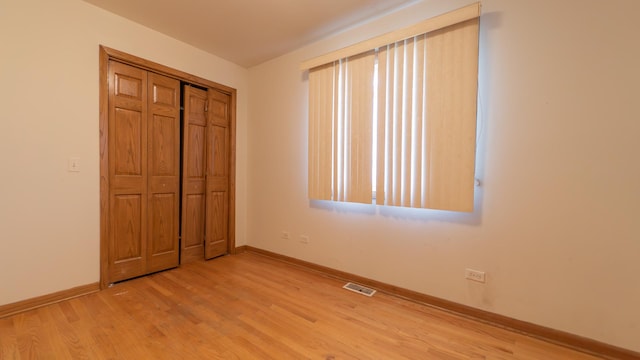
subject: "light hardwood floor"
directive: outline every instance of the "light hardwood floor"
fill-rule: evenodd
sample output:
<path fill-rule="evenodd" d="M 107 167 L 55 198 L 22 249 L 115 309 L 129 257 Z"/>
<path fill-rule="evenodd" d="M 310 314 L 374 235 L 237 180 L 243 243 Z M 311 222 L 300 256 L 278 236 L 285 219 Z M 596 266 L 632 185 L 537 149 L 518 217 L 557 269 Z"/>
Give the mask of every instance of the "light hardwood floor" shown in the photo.
<path fill-rule="evenodd" d="M 546 359 L 597 359 L 591 356 L 437 310 L 433 308 L 380 293 L 371 298 L 341 289 L 344 283 L 253 253 L 242 254 L 184 265 L 179 268 L 117 284 L 103 291 L 34 310 L 0 320 L 0 359 Z"/>

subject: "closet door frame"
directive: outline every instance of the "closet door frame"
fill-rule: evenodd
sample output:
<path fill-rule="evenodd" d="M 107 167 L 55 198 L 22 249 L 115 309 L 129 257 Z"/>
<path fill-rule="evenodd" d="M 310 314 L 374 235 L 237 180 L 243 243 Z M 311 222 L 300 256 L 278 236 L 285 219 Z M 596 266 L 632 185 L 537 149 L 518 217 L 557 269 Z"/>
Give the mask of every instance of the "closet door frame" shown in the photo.
<path fill-rule="evenodd" d="M 109 276 L 109 229 L 110 225 L 109 212 L 109 167 L 108 150 L 109 89 L 108 66 L 110 60 L 116 61 L 142 69 L 207 88 L 217 90 L 230 96 L 229 155 L 229 168 L 228 227 L 228 246 L 227 253 L 236 254 L 235 241 L 235 206 L 236 142 L 236 89 L 226 86 L 129 54 L 101 45 L 99 49 L 99 132 L 100 154 L 100 285 L 101 289 L 108 287 L 112 282 Z"/>

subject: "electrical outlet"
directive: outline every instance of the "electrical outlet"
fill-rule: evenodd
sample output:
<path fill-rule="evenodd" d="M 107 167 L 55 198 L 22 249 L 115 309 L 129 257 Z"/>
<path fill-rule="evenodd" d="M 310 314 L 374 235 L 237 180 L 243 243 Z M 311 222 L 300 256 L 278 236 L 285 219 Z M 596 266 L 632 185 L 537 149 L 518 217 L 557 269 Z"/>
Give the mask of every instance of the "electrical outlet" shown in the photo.
<path fill-rule="evenodd" d="M 282 239 L 290 239 L 290 233 L 286 231 L 282 231 L 281 236 Z"/>
<path fill-rule="evenodd" d="M 309 236 L 307 235 L 301 235 L 299 241 L 304 244 L 308 244 L 309 242 Z"/>
<path fill-rule="evenodd" d="M 465 278 L 474 281 L 482 283 L 485 283 L 485 272 L 471 269 L 466 268 L 468 269 L 465 269 Z"/>

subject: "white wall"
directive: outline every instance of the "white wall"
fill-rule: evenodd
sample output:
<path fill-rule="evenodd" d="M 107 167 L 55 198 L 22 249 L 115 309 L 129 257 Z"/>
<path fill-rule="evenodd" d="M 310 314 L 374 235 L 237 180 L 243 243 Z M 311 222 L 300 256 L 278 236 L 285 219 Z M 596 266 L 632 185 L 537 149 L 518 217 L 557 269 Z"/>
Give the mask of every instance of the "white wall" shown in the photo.
<path fill-rule="evenodd" d="M 298 67 L 301 61 L 470 3 L 466 0 L 423 2 L 250 69 L 251 102 L 249 107 L 248 170 L 248 245 L 261 248 L 540 325 L 558 329 L 640 352 L 640 285 L 636 276 L 640 271 L 640 108 L 638 99 L 640 79 L 639 2 L 634 0 L 599 1 L 595 0 L 537 1 L 483 0 L 480 65 L 480 118 L 477 175 L 484 185 L 477 189 L 477 210 L 471 214 L 311 202 L 306 198 L 307 158 L 307 80 Z M 484 285 L 463 279 L 466 267 L 487 271 L 487 280 Z M 309 245 L 298 242 L 300 233 L 310 236 Z M 292 233 L 291 241 L 279 238 L 283 229 Z"/>
<path fill-rule="evenodd" d="M 245 244 L 246 154 L 248 83 L 248 71 L 240 67 L 78 0 L 0 0 L 0 162 L 2 173 L 0 180 L 0 305 L 99 281 L 99 215 L 98 46 L 102 44 L 238 89 L 237 124 L 237 218 L 236 240 L 238 245 Z M 80 157 L 81 173 L 66 172 L 68 157 Z"/>

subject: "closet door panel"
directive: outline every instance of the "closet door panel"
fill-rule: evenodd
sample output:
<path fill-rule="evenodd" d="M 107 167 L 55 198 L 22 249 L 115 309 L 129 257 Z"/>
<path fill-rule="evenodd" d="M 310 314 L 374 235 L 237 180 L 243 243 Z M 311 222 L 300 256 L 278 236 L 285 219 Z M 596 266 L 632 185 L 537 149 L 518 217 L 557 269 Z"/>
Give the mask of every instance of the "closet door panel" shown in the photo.
<path fill-rule="evenodd" d="M 206 176 L 206 155 L 205 151 L 207 118 L 207 92 L 187 85 L 183 89 L 184 98 L 183 143 L 183 167 L 182 218 L 181 231 L 182 237 L 181 248 L 181 262 L 184 263 L 195 260 L 200 260 L 204 258 L 205 227 L 205 216 L 206 196 L 205 192 Z"/>
<path fill-rule="evenodd" d="M 149 172 L 147 185 L 149 193 L 148 200 L 149 214 L 147 220 L 148 226 L 147 271 L 152 272 L 178 266 L 179 262 L 179 213 L 180 139 L 180 113 L 179 104 L 180 86 L 179 81 L 157 74 L 149 73 L 148 80 L 149 107 L 147 119 L 148 129 L 148 156 L 147 161 Z"/>
<path fill-rule="evenodd" d="M 183 204 L 184 208 L 183 211 L 186 215 L 185 220 L 186 225 L 183 234 L 184 249 L 189 250 L 195 248 L 199 248 L 196 252 L 195 257 L 202 259 L 204 255 L 203 247 L 204 241 L 205 217 L 205 198 L 204 193 L 200 194 L 190 194 L 186 196 L 186 200 Z"/>
<path fill-rule="evenodd" d="M 227 190 L 219 191 L 213 191 L 207 192 L 207 220 L 206 227 L 207 231 L 206 236 L 206 258 L 208 259 L 222 255 L 227 254 L 228 235 L 228 209 L 227 205 L 228 201 L 228 194 Z"/>
<path fill-rule="evenodd" d="M 188 148 L 184 149 L 188 151 L 185 155 L 185 164 L 187 175 L 190 180 L 204 181 L 206 175 L 205 172 L 205 151 L 206 125 L 202 125 L 195 123 L 188 123 L 185 131 L 187 134 L 185 141 L 188 142 Z"/>
<path fill-rule="evenodd" d="M 150 255 L 148 272 L 156 271 L 177 266 L 174 256 L 177 253 L 176 238 L 177 233 L 174 210 L 177 205 L 177 198 L 175 194 L 171 193 L 166 194 L 162 193 L 158 193 L 151 196 L 149 211 L 149 238 L 153 240 L 149 242 L 149 251 Z"/>
<path fill-rule="evenodd" d="M 164 106 L 167 110 L 171 111 L 178 105 L 179 97 L 178 98 L 179 84 L 176 91 L 176 86 L 177 80 L 171 79 L 160 75 L 152 74 L 151 80 L 153 81 L 152 88 L 152 104 L 160 106 Z"/>
<path fill-rule="evenodd" d="M 111 228 L 112 240 L 110 248 L 110 256 L 112 263 L 113 277 L 113 281 L 121 280 L 141 275 L 145 272 L 145 264 L 144 257 L 145 243 L 143 240 L 143 214 L 144 208 L 141 194 L 132 194 L 130 195 L 117 195 L 112 198 L 111 206 L 112 210 L 112 224 Z"/>
<path fill-rule="evenodd" d="M 151 122 L 150 147 L 153 151 L 150 158 L 150 173 L 156 176 L 164 176 L 175 177 L 178 172 L 179 160 L 179 152 L 175 152 L 179 147 L 179 138 L 175 139 L 176 129 L 177 125 L 179 130 L 179 120 L 171 116 L 154 115 Z"/>
<path fill-rule="evenodd" d="M 109 241 L 108 254 L 110 280 L 113 282 L 145 274 L 147 243 L 146 245 L 147 228 L 146 224 L 147 208 L 147 166 L 145 161 L 147 154 L 147 129 L 146 125 L 147 109 L 147 72 L 130 66 L 114 62 L 109 62 L 109 148 L 109 182 L 110 186 L 109 205 Z"/>
<path fill-rule="evenodd" d="M 229 114 L 230 96 L 211 89 L 208 93 L 209 99 L 209 108 L 207 134 L 207 157 L 206 206 L 206 228 L 205 257 L 208 259 L 226 254 L 228 250 L 228 233 L 229 212 L 228 208 L 229 190 L 229 157 L 230 131 L 229 127 L 230 121 Z"/>
<path fill-rule="evenodd" d="M 115 240 L 114 245 L 114 260 L 116 263 L 139 259 L 142 257 L 141 236 L 142 203 L 140 195 L 119 195 L 114 197 L 113 206 L 115 210 L 114 213 L 121 217 L 115 219 L 114 236 Z"/>
<path fill-rule="evenodd" d="M 219 179 L 227 177 L 228 165 L 227 151 L 228 147 L 228 138 L 229 136 L 227 127 L 216 125 L 211 125 L 209 131 L 209 136 L 210 148 L 208 166 L 209 170 L 209 176 Z"/>
<path fill-rule="evenodd" d="M 115 157 L 112 159 L 115 163 L 115 175 L 127 175 L 142 176 L 142 153 L 141 149 L 142 136 L 141 138 L 143 124 L 142 117 L 143 115 L 140 110 L 134 110 L 123 108 L 115 108 L 114 130 L 113 135 L 115 138 Z"/>
<path fill-rule="evenodd" d="M 210 90 L 209 93 L 211 94 L 210 101 L 210 107 L 211 121 L 216 124 L 224 126 L 229 126 L 229 107 L 230 99 L 228 95 L 219 92 L 215 90 Z"/>
<path fill-rule="evenodd" d="M 110 62 L 110 66 L 113 66 L 114 71 L 111 78 L 111 79 L 115 80 L 110 83 L 113 87 L 114 94 L 121 100 L 127 97 L 139 103 L 139 102 L 146 101 L 146 72 L 142 70 L 126 65 L 114 62 Z"/>

